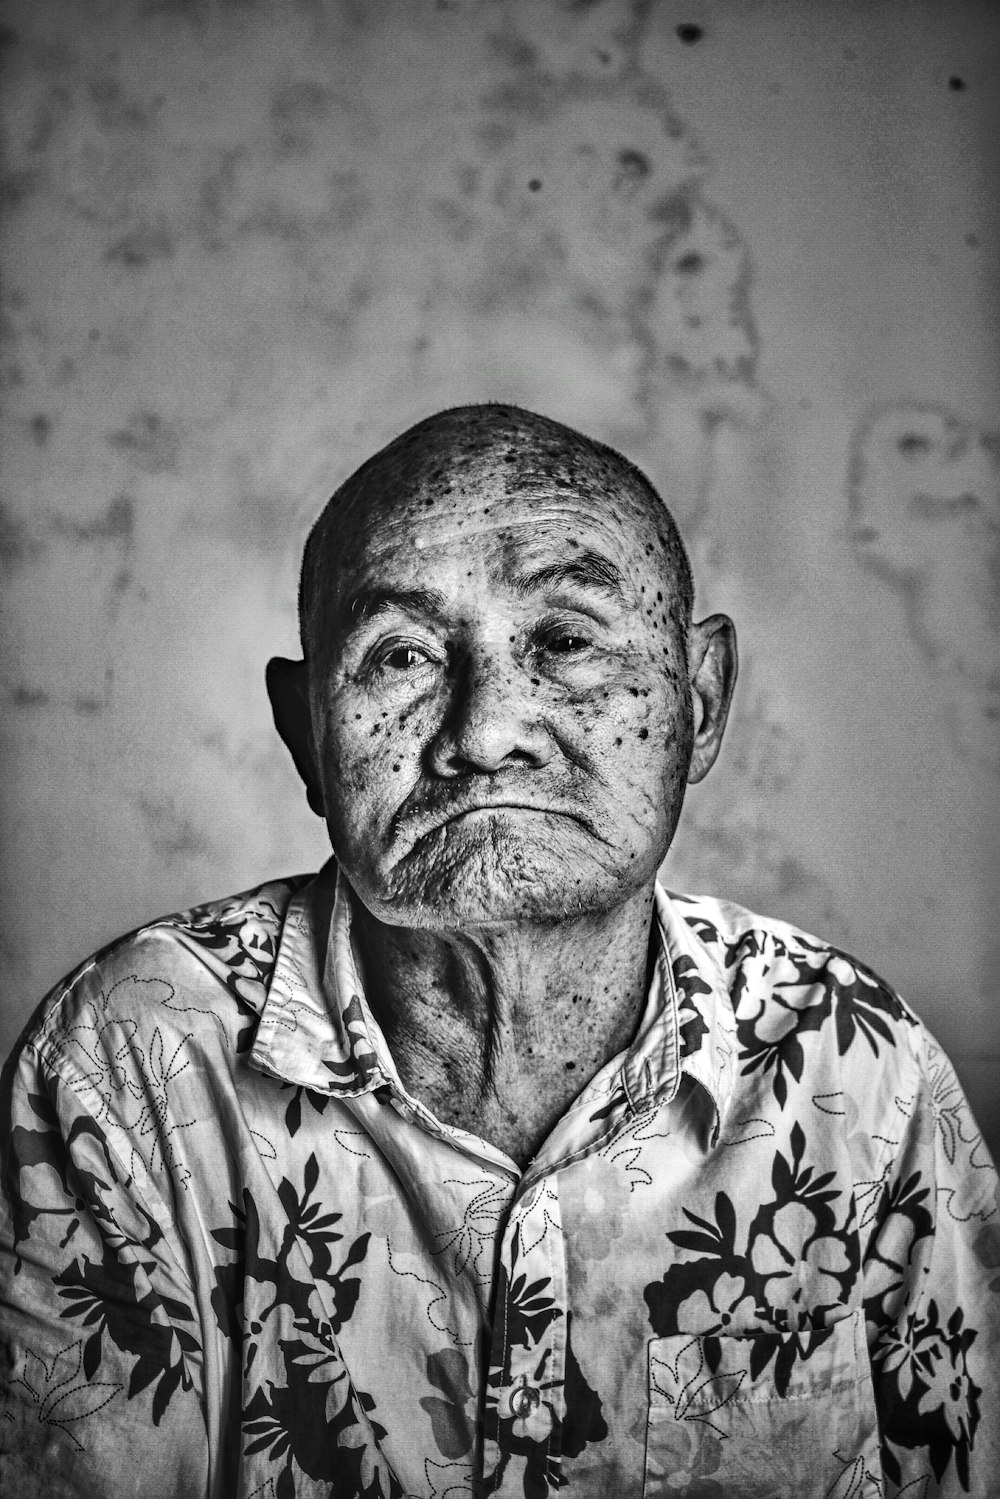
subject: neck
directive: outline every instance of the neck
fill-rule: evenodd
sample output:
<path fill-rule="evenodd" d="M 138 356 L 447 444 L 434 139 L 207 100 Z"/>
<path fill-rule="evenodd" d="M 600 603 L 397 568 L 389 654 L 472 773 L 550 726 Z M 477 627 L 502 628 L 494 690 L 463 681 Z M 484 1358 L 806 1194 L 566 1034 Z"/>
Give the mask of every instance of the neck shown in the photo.
<path fill-rule="evenodd" d="M 404 1086 L 442 1119 L 490 1140 L 523 1166 L 585 1083 L 632 1040 L 645 1001 L 652 902 L 651 885 L 612 911 L 559 923 L 441 933 L 382 925 L 355 900 L 354 933 L 371 1008 L 385 1034 Z"/>

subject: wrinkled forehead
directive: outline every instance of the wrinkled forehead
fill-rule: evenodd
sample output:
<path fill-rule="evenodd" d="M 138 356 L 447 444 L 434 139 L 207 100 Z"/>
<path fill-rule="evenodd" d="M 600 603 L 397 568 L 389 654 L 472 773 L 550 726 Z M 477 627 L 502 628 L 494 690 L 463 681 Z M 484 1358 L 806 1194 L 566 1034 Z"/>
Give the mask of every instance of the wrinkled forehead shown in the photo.
<path fill-rule="evenodd" d="M 337 535 L 343 568 L 350 572 L 365 557 L 406 544 L 419 549 L 454 540 L 489 540 L 495 549 L 518 550 L 536 538 L 540 544 L 572 543 L 576 532 L 601 541 L 623 565 L 666 549 L 667 517 L 659 498 L 628 471 L 599 452 L 512 432 L 471 443 L 428 438 L 419 443 L 393 445 L 344 488 Z"/>

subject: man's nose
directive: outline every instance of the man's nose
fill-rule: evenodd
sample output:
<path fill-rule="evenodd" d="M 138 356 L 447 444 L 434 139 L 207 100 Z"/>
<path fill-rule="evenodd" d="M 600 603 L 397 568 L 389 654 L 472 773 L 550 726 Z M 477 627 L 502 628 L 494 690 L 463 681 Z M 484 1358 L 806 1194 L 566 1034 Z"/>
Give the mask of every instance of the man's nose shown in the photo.
<path fill-rule="evenodd" d="M 467 658 L 455 674 L 447 716 L 429 749 L 431 769 L 440 776 L 452 777 L 473 772 L 492 773 L 508 767 L 540 768 L 553 756 L 553 742 L 543 717 L 530 675 L 508 658 L 493 655 Z"/>

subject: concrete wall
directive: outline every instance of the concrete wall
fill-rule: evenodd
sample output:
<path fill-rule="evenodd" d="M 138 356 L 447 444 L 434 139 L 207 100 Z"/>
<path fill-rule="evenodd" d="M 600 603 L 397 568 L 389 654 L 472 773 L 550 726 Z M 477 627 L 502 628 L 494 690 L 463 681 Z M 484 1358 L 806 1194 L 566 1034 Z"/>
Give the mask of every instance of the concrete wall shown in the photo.
<path fill-rule="evenodd" d="M 703 608 L 727 608 L 742 629 L 744 671 L 729 743 L 712 777 L 691 795 L 667 878 L 788 916 L 852 949 L 897 983 L 948 1045 L 994 1145 L 999 1134 L 997 964 L 998 589 L 997 124 L 1000 18 L 972 0 L 764 0 L 563 4 L 556 0 L 186 0 L 17 0 L 7 6 L 3 581 L 3 1046 L 48 985 L 95 946 L 152 915 L 321 861 L 326 847 L 270 726 L 261 673 L 270 652 L 293 652 L 296 557 L 310 517 L 356 463 L 406 424 L 443 405 L 499 397 L 536 407 L 623 447 L 661 485 L 692 543 Z"/>

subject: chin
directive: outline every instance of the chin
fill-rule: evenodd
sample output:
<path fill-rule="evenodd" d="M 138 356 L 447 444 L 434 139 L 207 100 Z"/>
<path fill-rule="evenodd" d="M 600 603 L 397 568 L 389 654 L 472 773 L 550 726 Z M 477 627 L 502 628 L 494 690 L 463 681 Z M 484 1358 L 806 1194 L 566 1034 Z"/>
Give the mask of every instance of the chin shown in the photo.
<path fill-rule="evenodd" d="M 393 869 L 379 892 L 366 890 L 362 898 L 376 917 L 390 924 L 442 930 L 459 930 L 531 923 L 550 924 L 615 908 L 643 884 L 635 865 L 650 861 L 628 860 L 628 869 L 620 868 L 621 850 L 615 850 L 610 864 L 608 847 L 578 825 L 564 820 L 565 826 L 524 829 L 517 820 L 500 814 L 475 826 L 441 829 L 422 839 Z"/>

